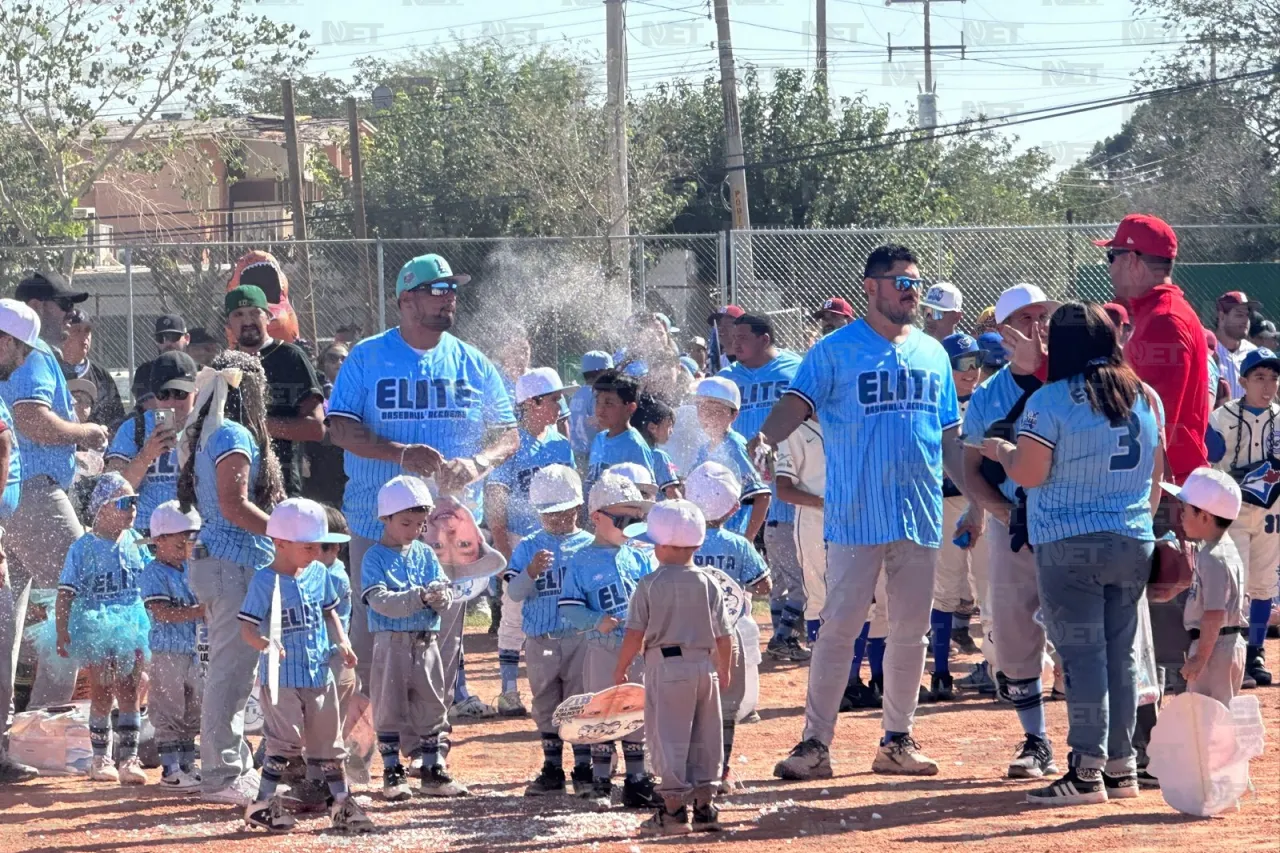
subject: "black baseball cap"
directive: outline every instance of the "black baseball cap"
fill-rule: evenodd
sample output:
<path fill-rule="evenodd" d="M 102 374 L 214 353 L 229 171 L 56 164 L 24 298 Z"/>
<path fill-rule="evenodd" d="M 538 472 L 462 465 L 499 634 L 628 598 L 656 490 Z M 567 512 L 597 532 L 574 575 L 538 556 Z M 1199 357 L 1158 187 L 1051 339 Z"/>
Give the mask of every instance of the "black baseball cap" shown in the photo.
<path fill-rule="evenodd" d="M 214 344 L 221 343 L 216 339 L 203 327 L 195 327 L 189 331 L 191 345 Z"/>
<path fill-rule="evenodd" d="M 79 303 L 88 299 L 89 293 L 82 291 L 74 291 L 67 287 L 60 276 L 48 277 L 40 273 L 34 273 L 18 283 L 14 297 L 17 301 L 26 302 L 33 299 L 45 301 L 65 300 L 74 303 Z"/>
<path fill-rule="evenodd" d="M 188 333 L 185 321 L 180 315 L 172 314 L 164 314 L 156 318 L 155 325 L 155 335 L 158 336 L 162 334 L 173 334 L 184 335 Z"/>
<path fill-rule="evenodd" d="M 184 352 L 172 351 L 161 354 L 151 363 L 149 381 L 150 392 L 156 394 L 165 389 L 173 389 L 191 392 L 195 391 L 195 381 L 198 368 L 193 359 Z"/>

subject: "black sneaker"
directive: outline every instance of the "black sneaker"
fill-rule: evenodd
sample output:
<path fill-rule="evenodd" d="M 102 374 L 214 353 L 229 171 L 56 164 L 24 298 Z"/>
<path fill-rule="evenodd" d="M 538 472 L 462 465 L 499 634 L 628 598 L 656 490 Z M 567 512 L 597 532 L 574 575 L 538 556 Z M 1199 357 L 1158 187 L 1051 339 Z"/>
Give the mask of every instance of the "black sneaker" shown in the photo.
<path fill-rule="evenodd" d="M 1014 779 L 1040 778 L 1059 772 L 1054 760 L 1051 741 L 1028 733 L 1015 758 L 1008 767 L 1007 778 Z"/>
<path fill-rule="evenodd" d="M 326 784 L 315 780 L 305 779 L 293 784 L 288 792 L 281 796 L 282 805 L 290 811 L 299 814 L 316 814 L 328 811 L 333 802 L 333 798 Z"/>
<path fill-rule="evenodd" d="M 928 694 L 930 702 L 950 701 L 954 698 L 953 677 L 948 673 L 933 673 L 931 677 L 931 686 Z"/>
<path fill-rule="evenodd" d="M 611 781 L 607 779 L 594 779 L 591 791 L 588 797 L 593 807 L 598 811 L 606 811 L 610 809 L 612 805 L 612 799 L 613 785 Z"/>
<path fill-rule="evenodd" d="M 349 834 L 365 834 L 373 831 L 374 825 L 352 796 L 348 794 L 336 800 L 330 809 L 330 816 L 332 828 L 337 832 Z"/>
<path fill-rule="evenodd" d="M 1112 775 L 1103 771 L 1103 780 L 1108 799 L 1122 799 L 1137 798 L 1139 794 L 1139 785 L 1137 772 L 1118 775 Z"/>
<path fill-rule="evenodd" d="M 420 795 L 434 797 L 447 798 L 465 796 L 469 795 L 468 789 L 460 783 L 455 781 L 442 765 L 438 764 L 428 768 L 424 766 L 418 791 Z"/>
<path fill-rule="evenodd" d="M 1094 804 L 1106 802 L 1108 794 L 1103 781 L 1101 770 L 1072 767 L 1060 780 L 1046 787 L 1027 792 L 1027 803 L 1052 806 L 1063 805 Z"/>
<path fill-rule="evenodd" d="M 816 739 L 811 738 L 800 743 L 793 749 L 788 757 L 777 764 L 774 769 L 774 774 L 777 778 L 794 781 L 801 781 L 833 777 L 828 747 Z"/>
<path fill-rule="evenodd" d="M 411 799 L 412 791 L 408 781 L 405 769 L 402 765 L 398 764 L 385 770 L 383 776 L 383 798 L 390 802 L 398 802 Z"/>
<path fill-rule="evenodd" d="M 719 809 L 712 803 L 695 804 L 692 814 L 692 832 L 719 832 L 722 828 L 719 819 Z"/>
<path fill-rule="evenodd" d="M 848 712 L 856 710 L 881 707 L 881 698 L 873 688 L 863 683 L 859 677 L 847 685 L 841 701 L 839 712 Z"/>
<path fill-rule="evenodd" d="M 544 764 L 539 774 L 526 788 L 524 794 L 529 797 L 564 794 L 566 789 L 566 778 L 563 769 L 548 762 Z"/>
<path fill-rule="evenodd" d="M 245 822 L 248 826 L 265 829 L 270 832 L 277 833 L 292 831 L 296 824 L 296 819 L 291 815 L 285 812 L 278 797 L 272 797 L 271 799 L 252 803 L 246 807 L 244 817 Z"/>
<path fill-rule="evenodd" d="M 1252 678 L 1256 686 L 1261 687 L 1271 686 L 1273 680 L 1272 675 L 1265 667 L 1265 653 L 1262 646 L 1248 646 L 1246 650 L 1245 671 L 1248 677 Z"/>
<path fill-rule="evenodd" d="M 1158 778 L 1150 773 L 1146 768 L 1139 768 L 1136 774 L 1137 783 L 1140 788 L 1147 789 L 1160 789 L 1160 782 Z"/>
<path fill-rule="evenodd" d="M 575 796 L 584 799 L 589 798 L 592 793 L 594 780 L 592 766 L 588 764 L 574 765 L 571 775 L 571 779 Z"/>
<path fill-rule="evenodd" d="M 624 782 L 622 793 L 622 803 L 625 808 L 635 808 L 644 809 L 665 806 L 662 798 L 655 794 L 655 781 L 653 777 L 647 775 L 638 779 L 627 778 Z"/>
<path fill-rule="evenodd" d="M 683 806 L 675 812 L 668 812 L 665 807 L 658 808 L 653 816 L 639 827 L 640 834 L 644 836 L 674 836 L 688 834 L 691 830 L 688 811 L 687 807 Z"/>
<path fill-rule="evenodd" d="M 972 655 L 980 653 L 980 649 L 972 638 L 969 627 L 958 628 L 953 630 L 951 641 L 958 651 L 964 654 Z"/>

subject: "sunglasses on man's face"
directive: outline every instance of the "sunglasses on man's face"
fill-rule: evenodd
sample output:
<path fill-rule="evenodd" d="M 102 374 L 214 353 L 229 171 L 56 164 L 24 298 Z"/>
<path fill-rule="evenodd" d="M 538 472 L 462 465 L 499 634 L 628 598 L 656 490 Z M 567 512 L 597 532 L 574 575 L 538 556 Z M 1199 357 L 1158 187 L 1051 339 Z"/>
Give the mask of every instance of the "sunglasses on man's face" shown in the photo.
<path fill-rule="evenodd" d="M 1109 265 L 1114 263 L 1118 257 L 1129 253 L 1130 250 L 1112 248 L 1107 250 L 1106 257 Z"/>
<path fill-rule="evenodd" d="M 433 296 L 442 296 L 456 292 L 458 286 L 456 282 L 449 282 L 447 281 L 421 285 L 410 289 L 410 293 L 429 293 Z"/>
<path fill-rule="evenodd" d="M 116 509 L 123 511 L 135 508 L 137 503 L 137 495 L 127 495 L 114 500 L 113 503 Z"/>
<path fill-rule="evenodd" d="M 155 394 L 156 400 L 165 401 L 172 400 L 181 401 L 186 400 L 189 396 L 190 392 L 178 389 L 163 389 Z"/>
<path fill-rule="evenodd" d="M 59 309 L 65 313 L 71 313 L 75 308 L 76 303 L 68 298 L 58 298 L 60 299 L 51 300 L 57 305 Z"/>
<path fill-rule="evenodd" d="M 161 344 L 178 342 L 182 336 L 180 333 L 168 332 L 155 335 L 155 339 L 156 343 Z"/>
<path fill-rule="evenodd" d="M 901 275 L 894 276 L 882 275 L 880 276 L 872 276 L 871 278 L 879 280 L 888 280 L 893 282 L 896 290 L 904 292 L 921 289 L 924 284 L 924 279 Z"/>

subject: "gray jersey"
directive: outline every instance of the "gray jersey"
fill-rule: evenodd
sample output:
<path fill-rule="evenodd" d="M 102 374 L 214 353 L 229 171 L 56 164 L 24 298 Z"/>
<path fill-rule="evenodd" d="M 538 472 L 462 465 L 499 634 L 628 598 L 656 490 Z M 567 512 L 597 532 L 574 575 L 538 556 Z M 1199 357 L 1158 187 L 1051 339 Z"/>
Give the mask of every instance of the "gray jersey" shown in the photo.
<path fill-rule="evenodd" d="M 717 638 L 731 635 L 732 627 L 724 607 L 719 587 L 709 575 L 693 566 L 676 566 L 663 564 L 654 572 L 641 578 L 632 596 L 626 628 L 644 632 L 644 648 L 649 649 L 665 646 L 677 646 L 691 650 L 715 651 Z"/>
<path fill-rule="evenodd" d="M 1231 537 L 1224 534 L 1215 542 L 1205 542 L 1194 562 L 1192 582 L 1184 611 L 1184 629 L 1199 629 L 1205 611 L 1226 610 L 1225 627 L 1244 627 L 1249 624 L 1244 593 L 1244 573 L 1243 562 Z"/>

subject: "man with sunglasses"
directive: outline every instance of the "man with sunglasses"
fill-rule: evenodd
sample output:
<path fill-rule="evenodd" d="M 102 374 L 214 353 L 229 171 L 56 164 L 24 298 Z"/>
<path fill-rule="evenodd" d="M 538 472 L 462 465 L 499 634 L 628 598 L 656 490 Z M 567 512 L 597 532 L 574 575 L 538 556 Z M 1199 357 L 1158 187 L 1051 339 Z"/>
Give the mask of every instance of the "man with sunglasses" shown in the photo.
<path fill-rule="evenodd" d="M 963 297 L 958 287 L 948 282 L 938 281 L 930 286 L 921 301 L 921 305 L 926 309 L 924 313 L 924 329 L 927 334 L 940 341 L 955 333 L 959 322 L 962 318 Z"/>
<path fill-rule="evenodd" d="M 184 319 L 176 314 L 164 314 L 156 318 L 154 329 L 154 338 L 157 348 L 157 356 L 171 351 L 186 352 L 191 342 L 191 338 Z M 138 365 L 131 383 L 131 391 L 137 404 L 147 408 L 153 408 L 150 375 L 154 360 Z"/>
<path fill-rule="evenodd" d="M 66 335 L 60 349 L 60 360 L 64 374 L 68 380 L 85 379 L 93 385 L 94 398 L 89 420 L 112 429 L 125 418 L 124 407 L 116 383 L 107 370 L 90 359 L 94 328 L 93 321 L 77 308 L 68 313 Z"/>
<path fill-rule="evenodd" d="M 40 337 L 52 347 L 59 347 L 64 339 L 69 313 L 79 304 L 87 300 L 89 294 L 84 291 L 75 291 L 67 287 L 61 276 L 55 273 L 45 274 L 34 272 L 17 285 L 14 298 L 32 308 L 40 319 Z"/>
<path fill-rule="evenodd" d="M 752 450 L 768 454 L 814 412 L 824 430 L 827 467 L 824 523 L 827 546 L 827 599 L 810 666 L 803 739 L 773 771 L 783 779 L 812 779 L 832 776 L 829 748 L 854 654 L 854 645 L 868 614 L 879 576 L 885 572 L 890 623 L 884 667 L 883 736 L 871 770 L 894 775 L 935 775 L 938 763 L 923 754 L 911 733 L 925 657 L 936 560 L 942 538 L 943 470 L 964 490 L 957 433 L 961 421 L 951 364 L 941 344 L 913 327 L 923 287 L 915 256 L 906 246 L 886 245 L 873 250 L 865 264 L 863 286 L 869 304 L 865 317 L 820 339 L 805 357 L 789 387 L 752 440 Z"/>

